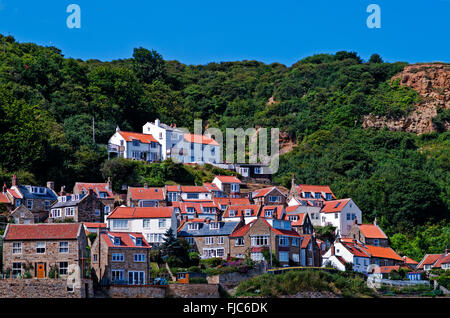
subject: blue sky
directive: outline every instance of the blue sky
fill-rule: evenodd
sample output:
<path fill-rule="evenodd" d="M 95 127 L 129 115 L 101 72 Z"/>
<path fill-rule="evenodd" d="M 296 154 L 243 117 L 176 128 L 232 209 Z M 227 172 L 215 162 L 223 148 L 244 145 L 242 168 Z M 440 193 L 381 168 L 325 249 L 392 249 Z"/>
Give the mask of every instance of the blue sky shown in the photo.
<path fill-rule="evenodd" d="M 302 58 L 317 53 L 332 53 L 342 50 L 355 51 L 366 61 L 372 53 L 378 53 L 387 61 L 426 62 L 437 61 L 450 62 L 450 0 L 343 0 L 280 0 L 276 1 L 230 0 L 189 1 L 185 0 L 130 0 L 126 1 L 104 0 L 56 0 L 48 1 L 0 0 L 0 33 L 14 36 L 18 42 L 32 42 L 46 46 L 52 45 L 60 48 L 65 56 L 84 59 L 95 58 L 103 61 L 131 57 L 134 46 L 157 50 L 167 60 L 175 59 L 187 64 L 205 64 L 211 62 L 245 60 L 258 60 L 268 63 L 277 62 L 290 65 Z M 381 29 L 369 29 L 366 24 L 367 16 L 366 8 L 371 2 L 381 7 Z M 69 29 L 65 23 L 69 15 L 66 11 L 67 6 L 72 3 L 81 6 L 81 29 Z"/>

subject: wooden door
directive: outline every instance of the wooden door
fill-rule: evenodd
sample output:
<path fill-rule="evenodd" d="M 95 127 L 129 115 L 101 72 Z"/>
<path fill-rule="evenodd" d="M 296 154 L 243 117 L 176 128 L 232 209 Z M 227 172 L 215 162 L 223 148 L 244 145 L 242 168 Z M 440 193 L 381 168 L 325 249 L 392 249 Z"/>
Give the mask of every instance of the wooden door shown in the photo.
<path fill-rule="evenodd" d="M 37 266 L 37 278 L 45 278 L 45 267 L 43 263 L 38 263 Z"/>

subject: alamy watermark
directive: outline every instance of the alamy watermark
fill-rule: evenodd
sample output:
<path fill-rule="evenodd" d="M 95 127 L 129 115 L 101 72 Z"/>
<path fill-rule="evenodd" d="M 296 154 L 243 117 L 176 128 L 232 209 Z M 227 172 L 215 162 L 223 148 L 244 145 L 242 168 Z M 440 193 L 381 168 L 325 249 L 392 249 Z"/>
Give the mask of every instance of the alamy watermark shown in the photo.
<path fill-rule="evenodd" d="M 66 24 L 69 29 L 77 28 L 81 28 L 81 9 L 79 5 L 75 4 L 71 4 L 67 6 L 66 11 L 68 13 L 72 13 L 67 17 L 66 21 Z"/>
<path fill-rule="evenodd" d="M 367 13 L 371 13 L 368 17 L 366 21 L 367 27 L 371 29 L 376 28 L 381 28 L 381 9 L 379 5 L 375 4 L 371 4 L 367 7 L 366 11 Z"/>

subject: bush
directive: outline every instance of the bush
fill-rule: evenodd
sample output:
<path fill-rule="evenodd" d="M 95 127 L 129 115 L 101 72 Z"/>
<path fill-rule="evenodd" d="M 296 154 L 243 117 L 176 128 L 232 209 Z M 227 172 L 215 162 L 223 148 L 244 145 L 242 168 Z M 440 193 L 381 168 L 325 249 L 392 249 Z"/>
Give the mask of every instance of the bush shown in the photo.
<path fill-rule="evenodd" d="M 221 266 L 224 261 L 222 259 L 218 258 L 210 258 L 208 259 L 200 260 L 200 263 L 204 265 L 207 268 L 211 268 L 218 267 L 220 264 Z"/>
<path fill-rule="evenodd" d="M 192 266 L 188 268 L 187 271 L 190 272 L 200 273 L 201 271 L 201 269 L 197 266 Z"/>
<path fill-rule="evenodd" d="M 206 278 L 200 277 L 192 277 L 194 278 L 189 278 L 189 283 L 192 284 L 207 284 L 208 282 Z"/>

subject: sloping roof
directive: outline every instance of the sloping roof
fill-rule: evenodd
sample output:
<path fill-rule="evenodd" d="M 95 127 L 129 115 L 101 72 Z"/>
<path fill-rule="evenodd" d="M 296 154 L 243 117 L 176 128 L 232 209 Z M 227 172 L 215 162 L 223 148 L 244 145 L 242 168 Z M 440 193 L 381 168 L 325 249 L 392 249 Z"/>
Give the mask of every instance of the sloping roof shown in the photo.
<path fill-rule="evenodd" d="M 298 208 L 300 206 L 296 205 L 294 206 L 287 206 L 285 209 L 286 213 L 293 212 L 295 212 Z"/>
<path fill-rule="evenodd" d="M 236 211 L 234 216 L 232 217 L 240 217 L 243 213 L 245 217 L 245 210 L 250 210 L 252 211 L 250 216 L 257 216 L 258 211 L 260 206 L 256 205 L 248 204 L 250 205 L 233 205 L 227 206 L 227 207 L 223 215 L 223 217 L 230 217 L 229 214 L 230 211 Z"/>
<path fill-rule="evenodd" d="M 302 226 L 306 218 L 305 217 L 306 213 L 289 213 L 291 214 L 286 214 L 284 217 L 285 220 L 288 220 L 289 218 L 289 216 L 296 216 L 299 218 L 295 221 L 291 221 L 291 226 Z"/>
<path fill-rule="evenodd" d="M 233 238 L 237 237 L 241 237 L 245 235 L 253 224 L 258 220 L 254 220 L 236 230 L 230 235 L 230 239 L 232 236 Z"/>
<path fill-rule="evenodd" d="M 38 193 L 33 193 L 29 191 L 29 188 L 34 186 L 24 185 L 18 185 L 17 187 L 22 194 L 25 199 L 41 199 L 53 201 L 58 199 L 57 198 L 56 194 L 49 188 L 45 187 L 38 187 L 40 188 L 44 188 L 46 192 L 42 194 Z"/>
<path fill-rule="evenodd" d="M 307 248 L 309 243 L 311 240 L 311 235 L 303 235 L 304 240 L 303 238 L 301 246 L 302 249 L 306 249 Z"/>
<path fill-rule="evenodd" d="M 260 218 L 271 228 L 271 230 L 274 234 L 283 235 L 281 236 L 301 237 L 301 235 L 297 232 L 293 230 L 279 229 L 275 228 L 268 223 L 264 218 Z"/>
<path fill-rule="evenodd" d="M 188 193 L 209 193 L 210 191 L 209 189 L 204 186 L 180 186 L 181 190 L 181 192 Z"/>
<path fill-rule="evenodd" d="M 195 212 L 188 212 L 187 209 L 189 208 L 193 209 L 199 214 L 203 214 L 206 212 L 203 212 L 203 208 L 214 208 L 218 209 L 214 202 L 210 201 L 206 201 L 204 202 L 172 202 L 172 206 L 175 208 L 179 208 L 181 214 L 191 214 Z M 215 212 L 210 212 L 213 213 Z"/>
<path fill-rule="evenodd" d="M 366 248 L 371 256 L 374 257 L 380 258 L 391 259 L 401 261 L 403 261 L 403 258 L 398 255 L 395 251 L 388 247 L 377 246 L 369 245 L 365 245 Z"/>
<path fill-rule="evenodd" d="M 450 254 L 445 255 L 443 254 L 437 261 L 434 265 L 433 267 L 438 268 L 439 268 L 443 265 L 441 264 L 446 264 L 450 263 Z"/>
<path fill-rule="evenodd" d="M 361 232 L 366 238 L 377 239 L 387 239 L 387 237 L 383 231 L 377 225 L 373 224 L 360 224 L 358 226 Z"/>
<path fill-rule="evenodd" d="M 6 194 L 7 193 L 0 192 L 0 203 L 2 203 L 9 204 L 10 202 Z"/>
<path fill-rule="evenodd" d="M 226 198 L 213 198 L 214 203 L 220 208 L 220 205 L 249 205 L 251 204 L 249 199 L 247 197 L 245 198 L 234 198 L 228 197 Z"/>
<path fill-rule="evenodd" d="M 282 205 L 267 205 L 262 207 L 260 214 L 261 217 L 265 217 L 265 214 L 266 210 L 272 210 L 272 211 L 277 213 L 277 219 L 281 219 L 283 216 L 284 206 Z"/>
<path fill-rule="evenodd" d="M 325 201 L 322 209 L 321 212 L 326 213 L 333 213 L 340 212 L 346 205 L 350 200 L 349 197 L 348 199 L 334 200 L 329 201 Z"/>
<path fill-rule="evenodd" d="M 8 229 L 6 233 L 5 240 L 49 240 L 72 239 L 76 239 L 80 229 L 81 224 L 75 223 L 60 223 L 56 224 L 50 223 L 45 224 L 32 224 L 28 225 L 22 224 L 9 224 Z"/>
<path fill-rule="evenodd" d="M 21 199 L 21 195 L 18 193 L 13 189 L 7 189 L 7 193 L 8 193 L 15 199 Z"/>
<path fill-rule="evenodd" d="M 63 202 L 64 201 L 59 201 L 50 207 L 52 208 L 56 208 L 67 207 L 76 206 L 87 196 L 83 194 L 80 194 L 79 197 L 80 198 L 76 200 L 72 200 L 73 196 L 68 196 L 69 198 L 70 199 Z"/>
<path fill-rule="evenodd" d="M 370 255 L 367 250 L 361 245 L 357 243 L 353 242 L 341 242 L 344 247 L 352 254 L 357 257 L 370 257 Z"/>
<path fill-rule="evenodd" d="M 296 185 L 296 189 L 299 193 L 301 192 L 305 192 L 324 193 L 331 193 L 334 199 L 335 197 L 329 186 L 319 185 L 314 185 L 302 184 L 298 184 L 300 185 Z"/>
<path fill-rule="evenodd" d="M 417 267 L 418 269 L 422 269 L 424 265 L 432 265 L 444 254 L 426 254 L 422 260 L 419 263 Z"/>
<path fill-rule="evenodd" d="M 188 224 L 192 222 L 190 221 L 184 223 L 183 227 L 178 231 L 178 236 L 182 237 L 203 236 L 227 236 L 231 234 L 239 223 L 240 222 L 228 221 L 221 221 L 217 222 L 212 220 L 209 224 L 205 222 L 196 222 L 200 225 L 198 230 L 188 230 Z M 211 229 L 210 226 L 211 223 L 219 223 L 219 229 Z"/>
<path fill-rule="evenodd" d="M 256 190 L 252 192 L 252 197 L 254 198 L 263 197 L 265 196 L 273 190 L 275 189 L 276 190 L 282 195 L 285 196 L 281 191 L 276 188 L 278 187 L 266 187 L 268 188 L 264 188 Z"/>
<path fill-rule="evenodd" d="M 133 132 L 122 131 L 118 131 L 119 134 L 128 142 L 130 142 L 134 140 L 138 140 L 142 143 L 149 144 L 152 142 L 157 143 L 159 142 L 150 134 L 145 134 Z"/>
<path fill-rule="evenodd" d="M 146 249 L 151 247 L 142 234 L 143 233 L 133 232 L 106 232 L 101 234 L 102 237 L 108 247 L 110 247 L 115 248 L 113 247 L 122 248 L 141 248 Z M 142 246 L 139 246 L 135 244 L 132 238 L 133 237 L 142 239 Z M 119 245 L 115 245 L 113 241 L 111 240 L 111 236 L 115 238 L 120 238 L 120 247 Z"/>
<path fill-rule="evenodd" d="M 173 207 L 116 207 L 113 211 L 107 218 L 110 219 L 126 219 L 147 218 L 171 218 L 173 211 Z"/>
<path fill-rule="evenodd" d="M 230 176 L 217 175 L 214 177 L 218 179 L 223 183 L 243 183 L 235 176 Z"/>
<path fill-rule="evenodd" d="M 107 227 L 106 223 L 87 222 L 83 222 L 84 226 L 87 228 L 105 228 Z"/>
<path fill-rule="evenodd" d="M 164 200 L 164 193 L 163 188 L 154 187 L 150 188 L 140 187 L 129 187 L 128 190 L 130 194 L 132 200 L 157 200 L 159 201 Z"/>
<path fill-rule="evenodd" d="M 209 137 L 207 137 L 203 135 L 188 134 L 184 134 L 184 140 L 188 142 L 194 143 L 198 143 L 216 146 L 219 146 L 219 143 L 213 139 Z"/>
<path fill-rule="evenodd" d="M 210 191 L 223 191 L 221 190 L 213 183 L 203 183 L 203 186 L 207 188 Z"/>
<path fill-rule="evenodd" d="M 107 183 L 92 183 L 76 182 L 74 186 L 74 193 L 76 192 L 75 189 L 77 189 L 79 194 L 83 192 L 88 193 L 91 188 L 96 194 L 100 199 L 100 192 L 103 192 L 107 194 L 106 198 L 110 199 L 115 197 L 114 196 L 111 190 L 111 189 L 108 188 Z"/>
<path fill-rule="evenodd" d="M 413 259 L 406 256 L 404 256 L 402 257 L 405 263 L 406 264 L 417 265 L 418 263 L 417 261 L 413 260 Z"/>

